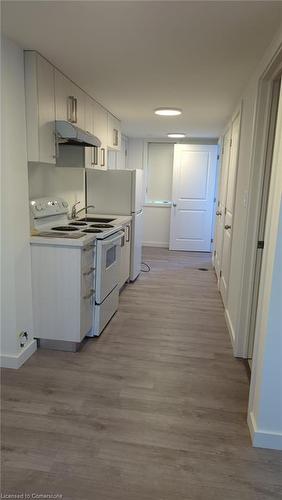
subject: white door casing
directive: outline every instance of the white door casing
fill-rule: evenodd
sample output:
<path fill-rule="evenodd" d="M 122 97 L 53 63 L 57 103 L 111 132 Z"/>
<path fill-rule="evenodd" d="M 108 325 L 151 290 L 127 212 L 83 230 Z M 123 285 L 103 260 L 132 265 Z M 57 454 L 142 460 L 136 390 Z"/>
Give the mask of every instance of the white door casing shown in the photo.
<path fill-rule="evenodd" d="M 170 238 L 170 250 L 199 251 L 210 252 L 211 248 L 213 205 L 214 201 L 215 183 L 217 163 L 217 145 L 205 145 L 175 144 L 174 149 L 173 180 L 172 197 L 173 201 L 171 211 Z"/>
<path fill-rule="evenodd" d="M 219 287 L 225 307 L 227 306 L 228 287 L 230 266 L 231 250 L 233 216 L 233 213 L 235 196 L 238 158 L 240 129 L 240 113 L 238 113 L 232 122 L 232 126 L 230 146 L 230 155 L 228 171 L 228 175 L 225 207 L 224 214 L 224 224 L 222 248 L 221 270 Z"/>
<path fill-rule="evenodd" d="M 223 138 L 222 153 L 222 158 L 218 199 L 216 214 L 215 242 L 214 264 L 217 277 L 219 284 L 221 267 L 222 251 L 223 238 L 224 226 L 225 208 L 226 200 L 227 184 L 228 176 L 228 170 L 230 155 L 230 153 L 231 127 L 226 133 Z"/>

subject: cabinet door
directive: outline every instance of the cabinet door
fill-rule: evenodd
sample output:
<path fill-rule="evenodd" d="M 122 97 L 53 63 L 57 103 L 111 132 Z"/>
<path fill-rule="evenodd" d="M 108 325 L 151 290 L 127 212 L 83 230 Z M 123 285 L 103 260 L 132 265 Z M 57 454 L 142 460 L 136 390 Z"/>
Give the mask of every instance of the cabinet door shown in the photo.
<path fill-rule="evenodd" d="M 70 97 L 72 94 L 72 82 L 60 72 L 57 70 L 55 70 L 55 102 L 56 120 L 60 120 L 71 121 L 71 104 Z"/>
<path fill-rule="evenodd" d="M 107 142 L 108 148 L 116 150 L 120 150 L 121 144 L 121 130 L 120 121 L 110 113 L 108 111 L 108 144 Z"/>
<path fill-rule="evenodd" d="M 55 69 L 55 98 L 56 116 L 56 120 L 64 120 L 69 121 L 74 124 L 83 129 L 85 128 L 85 93 L 70 80 L 59 71 Z"/>
<path fill-rule="evenodd" d="M 28 161 L 35 162 L 52 164 L 56 164 L 54 127 L 55 113 L 54 78 L 54 68 L 48 61 L 35 52 L 27 51 L 25 54 L 25 81 L 26 103 L 27 139 Z"/>
<path fill-rule="evenodd" d="M 107 111 L 98 103 L 94 100 L 94 134 L 99 138 L 101 142 L 101 146 L 98 150 L 95 160 L 95 168 L 102 170 L 107 170 L 107 150 L 108 128 L 108 122 Z"/>

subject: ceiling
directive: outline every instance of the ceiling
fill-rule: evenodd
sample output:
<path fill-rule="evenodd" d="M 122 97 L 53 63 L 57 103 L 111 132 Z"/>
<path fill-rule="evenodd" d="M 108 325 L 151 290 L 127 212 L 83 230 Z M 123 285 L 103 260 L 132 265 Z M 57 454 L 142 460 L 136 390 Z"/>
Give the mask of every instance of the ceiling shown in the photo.
<path fill-rule="evenodd" d="M 115 114 L 122 119 L 124 132 L 133 137 L 162 138 L 169 132 L 184 132 L 193 137 L 217 137 L 226 123 L 248 79 L 282 21 L 282 2 L 257 1 L 199 1 L 195 2 L 183 1 L 129 1 L 125 2 L 65 1 L 9 1 L 2 3 L 2 23 L 4 33 L 25 48 L 37 50 Z M 183 116 L 171 118 L 155 116 L 152 111 L 159 106 L 175 106 L 183 109 Z"/>

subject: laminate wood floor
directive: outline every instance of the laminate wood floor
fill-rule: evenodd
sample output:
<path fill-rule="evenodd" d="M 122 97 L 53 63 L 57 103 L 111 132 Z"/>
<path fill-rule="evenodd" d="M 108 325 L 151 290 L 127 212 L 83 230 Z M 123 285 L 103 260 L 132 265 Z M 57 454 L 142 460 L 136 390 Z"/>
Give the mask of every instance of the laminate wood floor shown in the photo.
<path fill-rule="evenodd" d="M 3 450 L 2 493 L 61 494 L 64 500 L 259 500 L 282 499 L 282 453 L 252 448 L 246 418 L 249 386 L 247 374 L 241 361 L 234 359 L 209 254 L 188 253 L 146 248 L 143 259 L 151 266 L 151 273 L 142 273 L 137 282 L 126 287 L 121 296 L 119 310 L 100 338 L 87 340 L 80 353 L 39 350 L 20 370 L 2 370 Z M 199 267 L 209 268 L 199 272 Z"/>

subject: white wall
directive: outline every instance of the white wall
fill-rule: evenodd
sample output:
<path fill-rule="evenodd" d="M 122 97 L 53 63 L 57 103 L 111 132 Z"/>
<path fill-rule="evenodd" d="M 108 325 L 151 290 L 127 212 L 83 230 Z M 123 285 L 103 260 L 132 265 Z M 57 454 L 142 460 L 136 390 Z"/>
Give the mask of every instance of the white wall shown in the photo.
<path fill-rule="evenodd" d="M 250 291 L 250 274 L 252 263 L 250 260 L 251 255 L 248 249 L 247 243 L 253 236 L 253 228 L 252 219 L 249 223 L 250 228 L 248 230 L 248 218 L 250 218 L 250 203 L 251 185 L 254 181 L 254 173 L 252 170 L 252 163 L 253 145 L 255 130 L 256 107 L 257 101 L 259 80 L 263 72 L 271 60 L 282 40 L 282 30 L 280 30 L 269 47 L 248 83 L 241 99 L 242 105 L 241 128 L 235 203 L 233 224 L 232 241 L 232 247 L 230 267 L 229 284 L 227 306 L 226 310 L 228 325 L 234 339 L 234 351 L 236 356 L 244 356 L 244 347 L 247 340 L 243 337 L 247 335 L 247 316 L 249 305 L 249 299 L 247 295 Z M 254 164 L 254 169 L 258 166 Z"/>
<path fill-rule="evenodd" d="M 172 191 L 173 166 L 174 144 L 166 143 L 148 143 L 147 170 L 146 198 L 148 201 L 167 200 L 171 201 Z"/>
<path fill-rule="evenodd" d="M 282 450 L 282 167 L 282 91 L 281 89 L 275 146 L 273 160 L 269 202 L 266 224 L 265 246 L 262 265 L 261 282 L 259 297 L 254 351 L 253 368 L 251 383 L 248 420 L 254 445 L 260 447 L 268 447 Z"/>
<path fill-rule="evenodd" d="M 29 199 L 47 196 L 59 196 L 65 198 L 71 206 L 78 201 L 80 201 L 80 207 L 83 208 L 85 203 L 84 196 L 84 169 L 62 167 L 46 166 L 38 166 L 33 164 L 28 167 L 29 183 Z"/>
<path fill-rule="evenodd" d="M 143 245 L 146 246 L 161 247 L 168 248 L 169 244 L 170 220 L 170 206 L 144 206 L 144 228 Z"/>
<path fill-rule="evenodd" d="M 31 264 L 29 238 L 30 232 L 29 219 L 27 155 L 25 129 L 26 125 L 25 120 L 24 71 L 23 50 L 10 41 L 3 37 L 1 49 L 1 72 L 2 76 L 1 103 L 1 141 L 2 145 L 1 162 L 1 365 L 13 368 L 19 367 L 36 348 L 36 344 L 33 338 L 31 272 Z M 18 335 L 21 331 L 28 331 L 28 342 L 25 348 L 21 348 Z"/>

